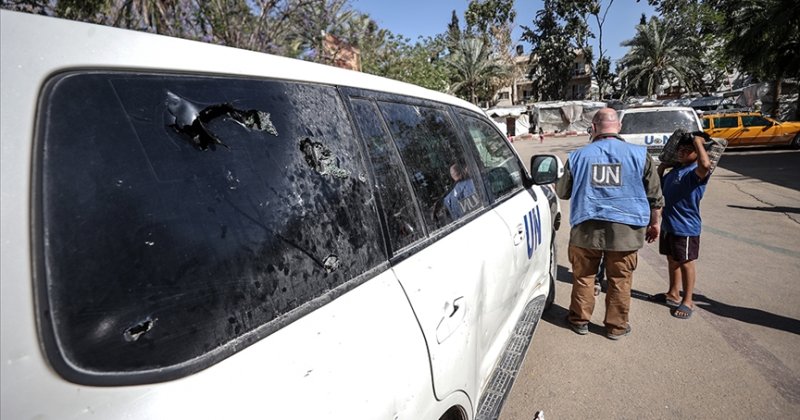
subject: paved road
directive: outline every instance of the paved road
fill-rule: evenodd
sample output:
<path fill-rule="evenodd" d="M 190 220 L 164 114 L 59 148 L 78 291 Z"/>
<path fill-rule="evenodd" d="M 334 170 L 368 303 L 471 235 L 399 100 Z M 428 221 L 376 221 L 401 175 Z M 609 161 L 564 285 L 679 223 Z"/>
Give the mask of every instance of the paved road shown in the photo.
<path fill-rule="evenodd" d="M 546 419 L 800 419 L 800 151 L 781 149 L 727 150 L 711 179 L 701 205 L 703 228 L 695 300 L 699 308 L 690 320 L 673 319 L 666 307 L 647 302 L 647 296 L 666 290 L 668 280 L 665 260 L 651 243 L 639 253 L 639 264 L 634 276 L 631 316 L 632 334 L 616 343 L 603 336 L 604 293 L 596 304 L 589 336 L 577 336 L 563 322 L 569 303 L 571 275 L 567 254 L 569 202 L 561 201 L 565 222 L 557 236 L 558 272 L 555 306 L 541 321 L 525 361 L 501 415 L 502 420 L 532 419 L 536 411 L 543 410 Z M 566 153 L 586 143 L 586 136 L 514 143 L 526 163 L 533 153 L 554 153 L 565 159 Z"/>

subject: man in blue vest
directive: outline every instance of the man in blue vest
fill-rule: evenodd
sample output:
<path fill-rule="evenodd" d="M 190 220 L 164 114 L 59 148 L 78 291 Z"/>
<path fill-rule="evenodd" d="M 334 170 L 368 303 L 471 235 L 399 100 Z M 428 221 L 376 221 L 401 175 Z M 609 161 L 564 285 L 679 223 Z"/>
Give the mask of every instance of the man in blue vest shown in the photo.
<path fill-rule="evenodd" d="M 608 282 L 605 319 L 606 337 L 616 340 L 630 334 L 629 314 L 633 273 L 638 263 L 638 250 L 647 242 L 654 242 L 659 236 L 660 211 L 664 204 L 656 168 L 645 147 L 628 144 L 618 135 L 621 125 L 615 109 L 605 108 L 598 111 L 593 118 L 591 132 L 592 142 L 569 155 L 565 168 L 565 174 L 556 183 L 556 192 L 561 199 L 571 199 L 570 214 L 571 230 L 570 234 L 569 257 L 573 273 L 573 284 L 570 308 L 567 320 L 573 330 L 580 335 L 586 335 L 595 303 L 594 284 L 601 257 L 605 257 L 605 269 Z"/>

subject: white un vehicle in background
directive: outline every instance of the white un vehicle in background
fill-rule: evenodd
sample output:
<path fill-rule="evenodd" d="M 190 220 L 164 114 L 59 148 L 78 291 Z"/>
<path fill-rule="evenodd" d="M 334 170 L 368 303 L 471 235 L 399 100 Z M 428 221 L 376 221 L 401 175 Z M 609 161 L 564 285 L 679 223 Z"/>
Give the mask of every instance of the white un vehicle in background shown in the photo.
<path fill-rule="evenodd" d="M 620 112 L 621 126 L 620 135 L 629 143 L 646 146 L 650 155 L 658 162 L 658 157 L 674 131 L 680 128 L 688 132 L 702 131 L 701 122 L 695 110 L 689 107 L 644 107 L 626 108 Z"/>
<path fill-rule="evenodd" d="M 526 352 L 542 310 L 553 295 L 555 197 L 543 185 L 554 181 L 561 167 L 555 156 L 535 156 L 532 178 L 503 135 L 477 107 L 447 95 L 361 73 L 214 45 L 0 10 L 2 181 L 2 418 L 197 419 L 269 418 L 276 419 L 467 419 L 496 417 Z"/>

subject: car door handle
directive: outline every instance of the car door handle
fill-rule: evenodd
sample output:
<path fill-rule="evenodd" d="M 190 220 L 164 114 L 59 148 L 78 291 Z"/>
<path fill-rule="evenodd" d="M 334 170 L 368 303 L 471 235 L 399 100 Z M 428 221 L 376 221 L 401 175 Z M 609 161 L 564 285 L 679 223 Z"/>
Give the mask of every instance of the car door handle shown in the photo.
<path fill-rule="evenodd" d="M 524 228 L 523 224 L 519 224 L 517 227 L 516 231 L 513 236 L 513 242 L 514 246 L 517 246 L 523 242 L 524 236 Z"/>
<path fill-rule="evenodd" d="M 460 297 L 453 300 L 453 302 L 446 302 L 444 308 L 444 314 L 436 329 L 436 334 L 437 342 L 440 344 L 452 335 L 462 324 L 466 311 L 464 297 Z"/>

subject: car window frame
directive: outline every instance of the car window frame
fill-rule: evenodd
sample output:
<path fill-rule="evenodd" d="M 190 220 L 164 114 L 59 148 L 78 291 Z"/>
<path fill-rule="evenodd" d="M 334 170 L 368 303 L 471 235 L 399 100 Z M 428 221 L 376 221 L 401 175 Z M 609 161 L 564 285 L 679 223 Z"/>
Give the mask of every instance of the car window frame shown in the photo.
<path fill-rule="evenodd" d="M 346 105 L 354 130 L 358 137 L 364 155 L 367 160 L 367 165 L 372 185 L 377 185 L 378 180 L 374 163 L 367 144 L 368 140 L 362 129 L 356 121 L 357 112 L 351 100 L 358 100 L 367 102 L 373 106 L 382 127 L 382 131 L 388 136 L 387 142 L 392 149 L 394 155 L 399 163 L 403 178 L 406 191 L 411 195 L 407 198 L 412 201 L 415 210 L 414 219 L 422 231 L 422 236 L 403 246 L 395 247 L 390 232 L 389 222 L 386 212 L 387 206 L 382 195 L 376 192 L 374 196 L 376 200 L 384 236 L 384 241 L 386 252 L 390 259 L 396 254 L 401 252 L 405 249 L 414 247 L 418 243 L 424 240 L 429 234 L 428 227 L 421 216 L 421 209 L 408 174 L 399 151 L 374 98 L 363 96 L 346 94 L 343 89 L 340 89 L 341 95 Z"/>
<path fill-rule="evenodd" d="M 368 89 L 340 86 L 339 88 L 345 98 L 353 97 L 371 99 L 377 102 L 392 102 L 417 106 L 433 107 L 445 111 L 453 124 L 457 138 L 465 152 L 465 158 L 468 170 L 476 174 L 479 168 L 468 142 L 458 125 L 454 109 L 463 109 L 470 113 L 474 111 L 434 100 Z M 483 201 L 482 207 L 434 231 L 426 231 L 426 235 L 417 241 L 399 250 L 389 249 L 389 262 L 392 266 L 402 262 L 458 229 L 492 210 L 494 206 L 488 198 L 482 177 L 472 179 Z M 412 187 L 412 192 L 416 206 L 421 206 L 416 192 Z M 357 128 L 354 129 L 364 149 L 364 139 Z M 426 225 L 424 218 L 421 214 L 422 208 L 419 214 L 421 224 Z M 375 171 L 370 158 L 367 163 L 373 171 Z M 409 178 L 408 169 L 403 162 L 403 168 Z M 380 196 L 376 193 L 376 200 L 381 200 Z M 349 108 L 349 99 L 345 101 Z"/>
<path fill-rule="evenodd" d="M 760 115 L 744 115 L 740 116 L 742 127 L 767 127 L 770 125 L 770 121 L 764 117 Z M 752 119 L 756 119 L 760 120 L 764 122 L 764 124 L 748 124 L 747 122 L 751 121 Z"/>

